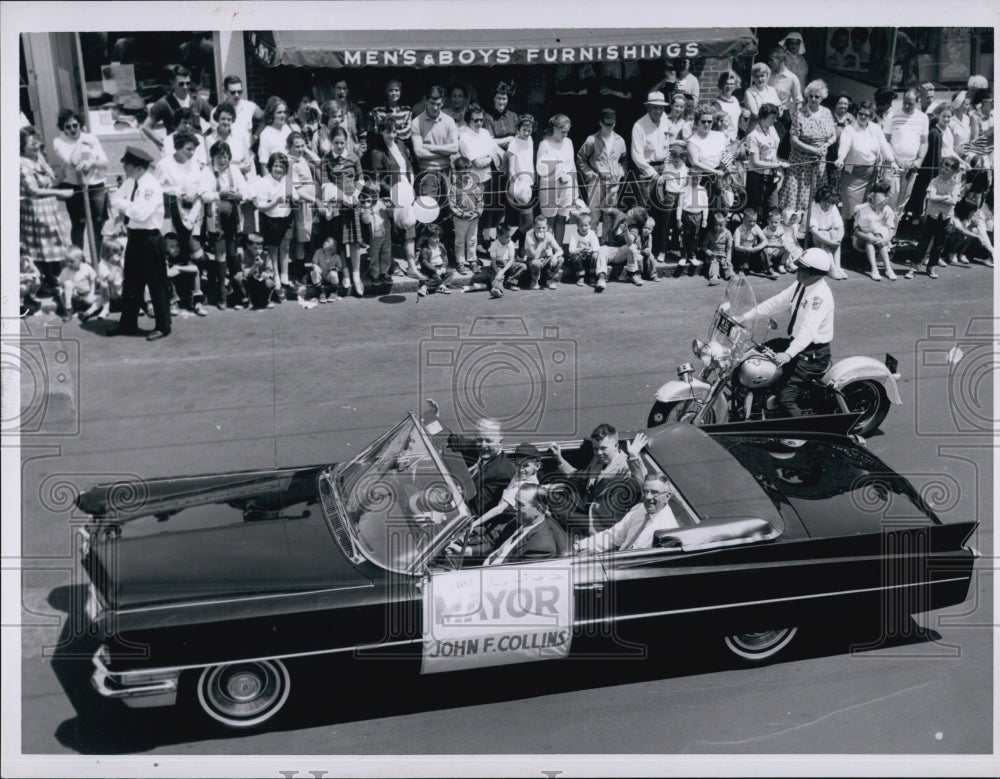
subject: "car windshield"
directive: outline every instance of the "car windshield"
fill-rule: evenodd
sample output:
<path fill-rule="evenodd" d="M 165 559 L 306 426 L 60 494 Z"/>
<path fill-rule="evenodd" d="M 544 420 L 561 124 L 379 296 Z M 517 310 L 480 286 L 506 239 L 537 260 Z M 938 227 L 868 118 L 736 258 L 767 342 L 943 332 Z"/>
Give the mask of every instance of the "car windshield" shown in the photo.
<path fill-rule="evenodd" d="M 429 438 L 414 416 L 410 416 L 348 463 L 334 468 L 332 480 L 339 514 L 356 548 L 369 560 L 389 570 L 407 572 L 446 536 L 450 536 L 469 514 L 457 485 L 430 444 Z"/>

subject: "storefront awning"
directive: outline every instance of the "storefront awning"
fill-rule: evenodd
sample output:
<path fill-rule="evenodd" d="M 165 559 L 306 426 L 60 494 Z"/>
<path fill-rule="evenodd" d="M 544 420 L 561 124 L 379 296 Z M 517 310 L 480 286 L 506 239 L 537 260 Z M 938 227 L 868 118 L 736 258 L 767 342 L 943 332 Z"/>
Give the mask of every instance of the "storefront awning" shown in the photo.
<path fill-rule="evenodd" d="M 269 66 L 287 65 L 303 67 L 334 68 L 378 66 L 428 67 L 461 65 L 478 66 L 517 64 L 566 64 L 626 60 L 646 60 L 678 57 L 723 57 L 755 52 L 756 38 L 749 28 L 634 28 L 588 29 L 527 29 L 354 31 L 281 31 L 252 33 L 253 49 L 257 57 Z"/>

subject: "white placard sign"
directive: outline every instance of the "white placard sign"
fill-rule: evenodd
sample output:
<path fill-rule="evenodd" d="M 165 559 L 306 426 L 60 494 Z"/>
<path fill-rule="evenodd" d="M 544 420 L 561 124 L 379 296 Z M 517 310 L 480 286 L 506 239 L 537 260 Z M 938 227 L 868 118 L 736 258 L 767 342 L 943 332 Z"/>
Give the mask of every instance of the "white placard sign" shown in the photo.
<path fill-rule="evenodd" d="M 526 662 L 563 657 L 568 654 L 572 638 L 573 608 L 572 568 L 568 562 L 552 561 L 492 568 L 488 567 L 433 574 L 424 590 L 423 601 L 424 620 L 422 674 Z"/>

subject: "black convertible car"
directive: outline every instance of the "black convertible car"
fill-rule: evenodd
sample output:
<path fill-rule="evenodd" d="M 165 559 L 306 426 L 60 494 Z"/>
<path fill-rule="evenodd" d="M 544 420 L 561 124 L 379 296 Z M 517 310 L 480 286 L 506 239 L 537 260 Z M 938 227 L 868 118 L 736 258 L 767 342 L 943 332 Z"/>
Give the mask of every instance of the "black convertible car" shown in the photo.
<path fill-rule="evenodd" d="M 677 491 L 669 502 L 680 528 L 657 532 L 654 548 L 487 566 L 456 554 L 474 519 L 466 505 L 472 488 L 464 462 L 451 456 L 413 413 L 347 463 L 272 471 L 255 471 L 94 486 L 76 501 L 89 516 L 82 563 L 90 580 L 87 614 L 104 642 L 94 658 L 93 686 L 101 695 L 138 707 L 173 705 L 179 694 L 228 727 L 261 725 L 283 708 L 293 684 L 310 685 L 309 675 L 293 676 L 298 664 L 332 659 L 339 653 L 387 653 L 419 658 L 422 673 L 567 657 L 583 637 L 627 626 L 635 632 L 679 630 L 715 635 L 738 657 L 754 662 L 770 658 L 791 642 L 800 626 L 827 622 L 836 614 L 909 615 L 960 603 L 967 598 L 976 551 L 967 544 L 976 522 L 942 523 L 908 482 L 846 434 L 854 418 L 845 417 L 811 418 L 812 433 L 760 422 L 702 428 L 681 424 L 655 429 L 642 455 L 647 471 L 667 475 Z M 589 441 L 561 442 L 565 459 L 581 467 L 590 460 Z M 540 479 L 556 478 L 554 463 L 543 460 Z"/>

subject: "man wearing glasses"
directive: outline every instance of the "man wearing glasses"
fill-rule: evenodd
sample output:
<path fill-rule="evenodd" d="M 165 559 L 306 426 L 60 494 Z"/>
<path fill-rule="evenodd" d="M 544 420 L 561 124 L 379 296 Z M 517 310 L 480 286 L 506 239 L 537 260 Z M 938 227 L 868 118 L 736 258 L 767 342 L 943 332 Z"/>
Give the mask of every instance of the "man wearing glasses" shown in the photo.
<path fill-rule="evenodd" d="M 163 152 L 164 146 L 164 136 L 173 133 L 177 128 L 176 114 L 183 108 L 188 108 L 207 126 L 211 119 L 211 108 L 207 102 L 191 93 L 190 89 L 192 81 L 190 71 L 180 65 L 173 69 L 172 91 L 157 100 L 149 110 L 149 114 L 141 128 L 142 133 L 148 138 Z M 163 126 L 163 136 L 156 131 L 159 126 Z M 205 128 L 195 128 L 199 131 Z"/>
<path fill-rule="evenodd" d="M 655 531 L 676 529 L 680 526 L 669 505 L 669 501 L 675 492 L 668 480 L 664 475 L 649 475 L 643 482 L 641 503 L 633 507 L 621 520 L 611 527 L 587 538 L 577 541 L 574 545 L 574 552 L 593 554 L 611 550 L 623 551 L 653 548 Z"/>
<path fill-rule="evenodd" d="M 243 131 L 248 140 L 252 138 L 253 128 L 263 117 L 263 111 L 255 102 L 243 97 L 244 93 L 243 83 L 239 77 L 234 75 L 225 76 L 223 83 L 224 101 L 230 104 L 236 112 L 236 116 L 233 125 L 234 130 Z"/>

